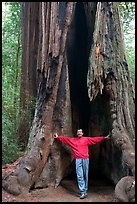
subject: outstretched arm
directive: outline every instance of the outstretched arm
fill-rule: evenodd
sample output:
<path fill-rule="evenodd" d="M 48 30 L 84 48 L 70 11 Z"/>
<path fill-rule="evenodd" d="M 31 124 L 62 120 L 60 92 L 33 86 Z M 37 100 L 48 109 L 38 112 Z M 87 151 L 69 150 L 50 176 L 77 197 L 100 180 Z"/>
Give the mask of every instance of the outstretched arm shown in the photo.
<path fill-rule="evenodd" d="M 106 139 L 110 139 L 110 135 L 106 135 L 108 136 L 103 136 L 93 137 L 89 137 L 88 139 L 88 143 L 89 145 L 93 145 L 100 142 L 104 141 Z"/>
<path fill-rule="evenodd" d="M 71 146 L 72 146 L 72 138 L 64 136 L 58 136 L 58 134 L 56 132 L 54 135 L 55 140 L 57 138 L 58 139 L 64 144 Z"/>
<path fill-rule="evenodd" d="M 110 139 L 111 138 L 109 133 L 108 135 L 104 137 L 107 139 Z"/>

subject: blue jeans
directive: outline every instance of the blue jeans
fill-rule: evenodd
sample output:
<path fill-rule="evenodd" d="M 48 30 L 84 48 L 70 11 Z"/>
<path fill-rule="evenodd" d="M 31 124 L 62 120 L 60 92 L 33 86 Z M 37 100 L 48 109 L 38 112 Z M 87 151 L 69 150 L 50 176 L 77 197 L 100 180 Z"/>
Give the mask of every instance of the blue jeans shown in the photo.
<path fill-rule="evenodd" d="M 88 179 L 89 163 L 89 158 L 85 158 L 87 159 L 77 159 L 75 160 L 76 164 L 76 171 L 78 186 L 80 193 L 81 194 L 85 192 L 87 192 L 88 188 Z"/>

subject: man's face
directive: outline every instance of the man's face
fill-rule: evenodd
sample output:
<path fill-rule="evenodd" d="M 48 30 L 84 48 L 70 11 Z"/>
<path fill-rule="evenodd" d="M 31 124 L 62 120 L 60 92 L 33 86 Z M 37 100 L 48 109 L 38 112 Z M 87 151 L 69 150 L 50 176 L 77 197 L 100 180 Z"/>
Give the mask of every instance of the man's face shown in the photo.
<path fill-rule="evenodd" d="M 83 134 L 82 130 L 78 130 L 77 132 L 77 136 L 80 137 L 84 136 L 83 135 Z"/>

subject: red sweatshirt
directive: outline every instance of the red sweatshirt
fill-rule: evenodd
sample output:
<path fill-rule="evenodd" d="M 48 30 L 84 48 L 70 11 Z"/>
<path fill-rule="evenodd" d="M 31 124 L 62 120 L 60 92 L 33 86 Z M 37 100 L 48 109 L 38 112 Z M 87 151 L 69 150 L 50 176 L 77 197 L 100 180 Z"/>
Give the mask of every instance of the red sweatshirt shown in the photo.
<path fill-rule="evenodd" d="M 106 139 L 107 138 L 102 136 L 98 137 L 85 137 L 83 136 L 79 138 L 80 137 L 74 138 L 72 138 L 64 136 L 58 136 L 57 138 L 63 143 L 71 147 L 72 149 L 72 153 L 75 159 L 76 158 L 89 158 L 88 147 L 88 145 L 93 145 L 102 141 Z"/>

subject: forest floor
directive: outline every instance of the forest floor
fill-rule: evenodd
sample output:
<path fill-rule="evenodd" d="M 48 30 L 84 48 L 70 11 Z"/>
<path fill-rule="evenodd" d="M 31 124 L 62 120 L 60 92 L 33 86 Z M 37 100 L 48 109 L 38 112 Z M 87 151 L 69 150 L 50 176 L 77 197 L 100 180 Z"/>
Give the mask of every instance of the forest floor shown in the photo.
<path fill-rule="evenodd" d="M 88 196 L 84 199 L 80 199 L 79 197 L 79 193 L 77 185 L 76 179 L 64 179 L 57 188 L 51 187 L 40 189 L 35 189 L 24 195 L 14 196 L 10 194 L 3 190 L 2 191 L 2 202 L 115 202 L 114 193 L 114 186 L 104 179 L 102 180 L 98 179 L 90 181 L 89 180 L 89 185 Z M 9 165 L 10 164 L 6 165 L 2 168 L 2 173 L 6 174 L 9 172 L 13 171 L 18 161 L 16 163 Z"/>

